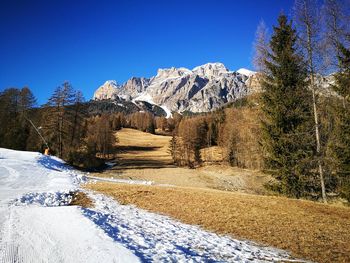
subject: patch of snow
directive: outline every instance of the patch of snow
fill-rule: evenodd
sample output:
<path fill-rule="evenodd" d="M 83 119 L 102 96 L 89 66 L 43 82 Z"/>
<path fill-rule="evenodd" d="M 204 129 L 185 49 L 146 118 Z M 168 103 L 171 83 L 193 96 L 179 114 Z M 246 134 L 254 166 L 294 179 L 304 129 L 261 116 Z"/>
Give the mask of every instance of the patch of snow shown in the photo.
<path fill-rule="evenodd" d="M 240 69 L 236 71 L 238 73 L 249 77 L 256 74 L 256 72 L 254 71 L 249 70 L 244 68 L 240 68 Z"/>
<path fill-rule="evenodd" d="M 91 176 L 87 176 L 88 179 L 96 181 L 104 181 L 118 183 L 130 184 L 141 185 L 150 185 L 155 184 L 151 181 L 136 180 L 124 179 L 119 179 L 107 178 Z"/>
<path fill-rule="evenodd" d="M 116 87 L 116 88 L 119 87 L 119 86 L 116 80 L 107 80 L 103 85 L 109 86 L 108 85 Z"/>
<path fill-rule="evenodd" d="M 138 101 L 145 101 L 153 105 L 157 105 L 153 100 L 152 96 L 146 92 L 143 93 L 134 99 L 133 100 L 134 103 Z M 158 107 L 160 107 L 167 113 L 166 118 L 168 118 L 172 117 L 172 114 L 170 110 L 164 105 L 162 105 Z M 141 112 L 145 112 L 143 111 L 138 111 Z"/>
<path fill-rule="evenodd" d="M 159 106 L 165 111 L 167 115 L 166 116 L 167 120 L 169 118 L 172 118 L 172 114 L 171 111 L 166 107 L 168 106 L 163 105 Z"/>
<path fill-rule="evenodd" d="M 33 193 L 34 192 L 27 193 L 14 201 L 14 205 L 23 205 L 36 204 L 42 206 L 54 207 L 55 206 L 64 206 L 70 204 L 72 200 L 72 192 L 62 191 L 63 192 L 58 191 L 60 192 L 53 192 Z"/>
<path fill-rule="evenodd" d="M 153 100 L 153 99 L 150 94 L 146 93 L 148 92 L 143 92 L 145 93 L 142 93 L 137 97 L 132 100 L 135 101 L 145 101 L 151 104 L 156 104 Z"/>
<path fill-rule="evenodd" d="M 118 96 L 118 97 L 126 101 L 129 101 L 131 97 L 130 95 L 121 94 L 119 95 Z"/>

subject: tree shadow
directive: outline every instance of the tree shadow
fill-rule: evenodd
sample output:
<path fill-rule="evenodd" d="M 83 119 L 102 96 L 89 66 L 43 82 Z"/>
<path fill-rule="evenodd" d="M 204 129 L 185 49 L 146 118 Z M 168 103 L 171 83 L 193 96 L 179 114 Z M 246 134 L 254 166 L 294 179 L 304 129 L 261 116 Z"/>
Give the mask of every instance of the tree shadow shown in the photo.
<path fill-rule="evenodd" d="M 116 160 L 116 165 L 110 168 L 109 170 L 112 171 L 117 171 L 133 169 L 145 169 L 150 168 L 154 169 L 167 168 L 172 168 L 176 166 L 170 161 L 167 161 L 151 159 L 133 159 L 129 158 L 131 159 L 122 159 Z"/>
<path fill-rule="evenodd" d="M 117 148 L 117 152 L 124 153 L 136 151 L 146 151 L 146 152 L 150 151 L 154 151 L 163 147 L 158 146 L 118 146 Z"/>
<path fill-rule="evenodd" d="M 130 227 L 124 224 L 116 224 L 111 222 L 111 215 L 106 214 L 99 212 L 86 208 L 82 208 L 83 214 L 89 219 L 93 222 L 99 227 L 110 237 L 115 241 L 124 245 L 127 249 L 132 251 L 142 262 L 150 262 L 151 258 L 148 257 L 140 248 L 137 244 L 133 244 L 132 240 L 125 236 L 120 234 L 120 228 L 123 229 L 131 230 Z"/>
<path fill-rule="evenodd" d="M 45 167 L 46 168 L 52 170 L 61 172 L 63 168 L 67 168 L 67 166 L 61 162 L 55 159 L 50 156 L 43 155 L 43 156 L 38 159 L 38 163 Z"/>
<path fill-rule="evenodd" d="M 116 242 L 120 243 L 124 246 L 131 251 L 139 258 L 141 262 L 154 262 L 153 256 L 155 255 L 149 252 L 155 250 L 158 242 L 162 241 L 155 237 L 153 232 L 148 236 L 144 231 L 140 225 L 139 229 L 134 229 L 128 224 L 124 223 L 112 214 L 98 212 L 88 208 L 81 208 L 84 216 L 90 220 L 103 230 L 106 234 Z M 174 259 L 169 262 L 176 262 L 175 259 L 180 253 L 184 253 L 186 258 L 197 258 L 201 262 L 216 262 L 207 255 L 200 254 L 188 247 L 183 246 L 174 244 L 175 250 L 167 250 L 167 257 Z M 140 236 L 144 241 L 142 245 L 133 239 L 132 235 L 135 235 L 135 233 L 140 235 Z"/>

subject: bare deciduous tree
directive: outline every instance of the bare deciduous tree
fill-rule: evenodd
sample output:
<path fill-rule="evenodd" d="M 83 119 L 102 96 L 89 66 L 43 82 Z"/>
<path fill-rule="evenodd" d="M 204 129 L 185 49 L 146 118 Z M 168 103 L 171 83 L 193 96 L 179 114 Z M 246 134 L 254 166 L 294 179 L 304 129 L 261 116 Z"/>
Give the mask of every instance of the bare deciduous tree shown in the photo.
<path fill-rule="evenodd" d="M 269 37 L 268 32 L 268 30 L 264 21 L 262 20 L 259 24 L 256 31 L 254 45 L 253 49 L 254 47 L 253 65 L 256 71 L 264 73 L 266 72 L 266 69 L 264 61 L 267 59 L 269 51 L 268 42 Z"/>
<path fill-rule="evenodd" d="M 294 17 L 297 24 L 299 35 L 298 42 L 306 58 L 308 70 L 308 75 L 310 82 L 310 86 L 312 94 L 312 102 L 315 126 L 316 147 L 317 155 L 318 169 L 321 187 L 322 198 L 325 203 L 327 201 L 322 160 L 321 155 L 322 155 L 320 137 L 320 129 L 318 107 L 316 90 L 318 89 L 316 81 L 317 74 L 319 70 L 319 59 L 320 55 L 318 51 L 320 50 L 320 22 L 319 24 L 320 19 L 317 7 L 317 0 L 296 0 L 294 6 Z"/>
<path fill-rule="evenodd" d="M 324 29 L 323 34 L 324 35 L 323 40 L 326 52 L 324 54 L 325 61 L 328 68 L 328 71 L 332 72 L 336 71 L 338 67 L 339 47 L 339 43 L 343 43 L 350 36 L 347 36 L 347 28 L 349 28 L 350 20 L 349 10 L 350 6 L 350 0 L 325 0 L 322 9 L 322 20 Z"/>

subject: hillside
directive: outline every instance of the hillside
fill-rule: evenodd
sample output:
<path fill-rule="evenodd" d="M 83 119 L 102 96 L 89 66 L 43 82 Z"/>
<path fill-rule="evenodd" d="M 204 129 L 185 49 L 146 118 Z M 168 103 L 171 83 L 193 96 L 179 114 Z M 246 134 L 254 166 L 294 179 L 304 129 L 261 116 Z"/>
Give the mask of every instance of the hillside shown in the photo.
<path fill-rule="evenodd" d="M 170 137 L 149 134 L 129 129 L 123 129 L 118 132 L 120 150 L 115 166 L 102 173 L 93 175 L 99 177 L 108 178 L 109 182 L 102 182 L 86 185 L 87 189 L 103 193 L 114 198 L 123 204 L 131 204 L 146 210 L 170 216 L 185 223 L 199 225 L 211 231 L 245 239 L 291 251 L 295 257 L 308 259 L 319 262 L 347 262 L 350 258 L 349 233 L 343 229 L 350 229 L 350 210 L 346 207 L 339 207 L 307 201 L 289 199 L 284 197 L 264 196 L 260 194 L 268 194 L 262 185 L 271 178 L 258 171 L 235 168 L 223 165 L 208 165 L 195 169 L 173 167 L 166 149 Z M 133 185 L 117 184 L 122 180 L 136 180 L 152 185 Z"/>

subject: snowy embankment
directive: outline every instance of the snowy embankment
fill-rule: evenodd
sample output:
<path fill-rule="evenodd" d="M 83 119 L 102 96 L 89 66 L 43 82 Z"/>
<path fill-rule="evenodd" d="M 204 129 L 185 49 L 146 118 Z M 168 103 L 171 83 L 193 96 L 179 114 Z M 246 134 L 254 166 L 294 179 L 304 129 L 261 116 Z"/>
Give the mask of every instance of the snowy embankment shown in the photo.
<path fill-rule="evenodd" d="M 88 193 L 95 203 L 95 207 L 86 209 L 74 206 L 67 206 L 71 198 L 69 193 L 79 188 L 79 183 L 85 180 L 82 174 L 70 168 L 57 158 L 45 156 L 37 153 L 14 151 L 0 148 L 0 262 L 146 262 L 246 262 L 289 261 L 290 257 L 286 252 L 271 248 L 262 247 L 251 243 L 217 235 L 203 230 L 196 226 L 187 225 L 161 215 L 150 213 L 132 206 L 124 206 L 110 198 L 99 194 Z"/>

